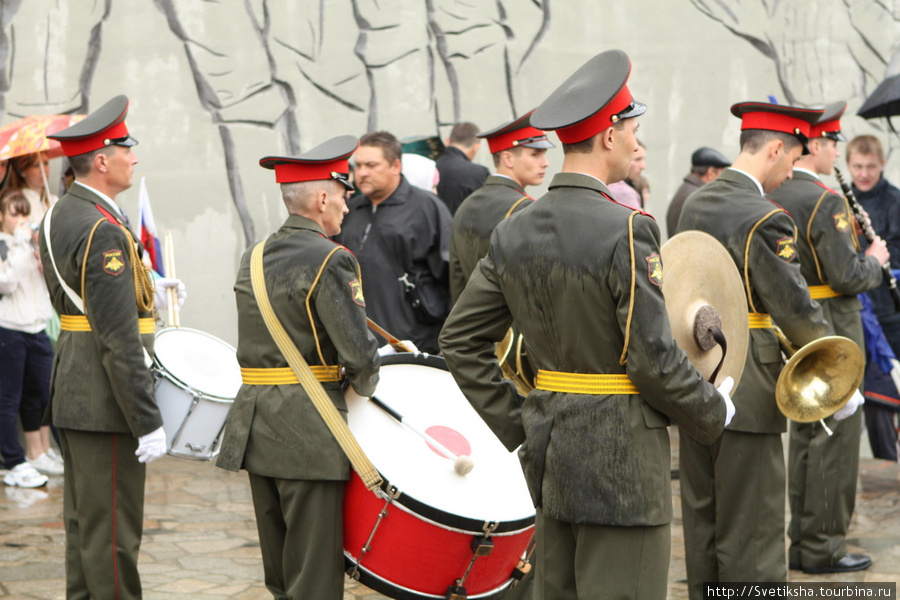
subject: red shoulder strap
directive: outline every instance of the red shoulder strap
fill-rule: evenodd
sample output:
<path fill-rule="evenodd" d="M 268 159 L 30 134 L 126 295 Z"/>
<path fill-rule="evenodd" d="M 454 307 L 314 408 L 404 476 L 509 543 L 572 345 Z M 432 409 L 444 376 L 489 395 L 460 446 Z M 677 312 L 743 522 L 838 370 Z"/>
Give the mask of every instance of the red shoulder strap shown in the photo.
<path fill-rule="evenodd" d="M 106 219 L 113 224 L 118 225 L 120 224 L 118 220 L 114 215 L 97 203 L 96 206 L 97 208 Z"/>

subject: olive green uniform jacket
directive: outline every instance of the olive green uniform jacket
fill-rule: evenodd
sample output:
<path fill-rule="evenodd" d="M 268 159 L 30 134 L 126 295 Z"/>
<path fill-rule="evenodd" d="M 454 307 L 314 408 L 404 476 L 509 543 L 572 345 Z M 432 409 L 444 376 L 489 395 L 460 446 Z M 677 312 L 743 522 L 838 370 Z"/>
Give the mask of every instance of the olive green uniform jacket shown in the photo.
<path fill-rule="evenodd" d="M 689 197 L 685 204 L 679 222 L 678 231 L 699 230 L 715 237 L 728 251 L 735 263 L 744 285 L 750 311 L 768 314 L 795 346 L 800 347 L 833 331 L 823 319 L 821 306 L 810 298 L 806 282 L 801 274 L 800 261 L 797 250 L 795 225 L 789 214 L 762 196 L 756 184 L 746 175 L 734 169 L 726 169 L 718 179 L 705 185 Z M 740 383 L 733 396 L 737 411 L 729 429 L 754 433 L 783 433 L 786 429 L 786 420 L 774 401 L 775 384 L 784 362 L 777 337 L 772 329 L 751 329 L 747 358 Z"/>
<path fill-rule="evenodd" d="M 788 491 L 791 510 L 789 563 L 819 568 L 831 564 L 847 554 L 845 538 L 855 504 L 862 411 L 858 411 L 841 422 L 829 417 L 825 422 L 834 433 L 830 437 L 819 423 L 792 423 L 790 433 Z M 796 169 L 792 177 L 768 197 L 790 212 L 798 228 L 798 248 L 801 259 L 801 271 L 809 286 L 829 285 L 840 296 L 820 299 L 826 320 L 831 323 L 836 334 L 851 338 L 864 350 L 865 346 L 858 294 L 879 286 L 884 278 L 876 257 L 860 257 L 850 209 L 845 198 L 827 187 L 812 173 Z"/>
<path fill-rule="evenodd" d="M 326 238 L 318 224 L 301 216 L 291 215 L 279 230 L 266 241 L 263 262 L 266 286 L 274 312 L 309 365 L 344 365 L 348 381 L 360 395 L 371 396 L 378 380 L 379 361 L 376 342 L 366 326 L 365 306 L 357 261 L 350 251 Z M 244 385 L 240 389 L 227 419 L 222 449 L 216 465 L 229 470 L 245 469 L 253 474 L 286 479 L 341 480 L 349 478 L 349 462 L 300 384 L 274 385 Z M 251 248 L 243 256 L 235 284 L 238 318 L 238 337 L 237 359 L 242 368 L 283 368 L 289 366 L 267 330 L 252 290 L 250 267 Z M 324 382 L 323 386 L 339 411 L 346 417 L 347 409 L 340 382 Z"/>
<path fill-rule="evenodd" d="M 153 380 L 145 361 L 144 348 L 152 355 L 154 333 L 139 334 L 139 317 L 152 317 L 151 313 L 138 313 L 129 247 L 136 242 L 132 235 L 117 224 L 109 222 L 98 206 L 118 220 L 118 215 L 91 190 L 75 183 L 53 209 L 51 243 L 57 267 L 62 278 L 75 293 L 82 296 L 82 266 L 85 265 L 83 297 L 91 332 L 60 331 L 54 364 L 49 409 L 53 425 L 60 428 L 90 431 L 129 433 L 137 438 L 162 427 L 162 419 L 155 400 Z M 42 227 L 40 235 L 41 258 L 45 268 L 44 273 L 53 306 L 60 315 L 78 316 L 82 314 L 65 293 L 55 274 Z M 103 220 L 94 233 L 88 253 L 88 237 L 98 220 Z"/>
<path fill-rule="evenodd" d="M 490 175 L 484 185 L 466 198 L 459 207 L 453 218 L 450 248 L 449 270 L 451 297 L 454 303 L 466 285 L 479 260 L 486 255 L 489 247 L 491 234 L 498 223 L 509 216 L 527 207 L 533 200 L 515 180 L 501 175 Z"/>
<path fill-rule="evenodd" d="M 446 322 L 440 341 L 444 356 L 462 392 L 509 450 L 517 449 L 534 502 L 548 517 L 569 522 L 611 525 L 662 525 L 670 522 L 672 513 L 668 424 L 673 418 L 686 434 L 708 444 L 721 434 L 726 408 L 713 385 L 704 382 L 672 338 L 661 290 L 662 268 L 659 257 L 659 230 L 653 218 L 613 202 L 604 183 L 585 174 L 561 173 L 554 177 L 548 193 L 523 211 L 501 222 L 493 233 L 488 255 L 481 260 Z M 628 374 L 640 394 L 594 395 L 533 390 L 522 404 L 512 383 L 504 380 L 492 352 L 514 319 L 524 335 L 529 356 L 539 369 L 585 374 Z"/>

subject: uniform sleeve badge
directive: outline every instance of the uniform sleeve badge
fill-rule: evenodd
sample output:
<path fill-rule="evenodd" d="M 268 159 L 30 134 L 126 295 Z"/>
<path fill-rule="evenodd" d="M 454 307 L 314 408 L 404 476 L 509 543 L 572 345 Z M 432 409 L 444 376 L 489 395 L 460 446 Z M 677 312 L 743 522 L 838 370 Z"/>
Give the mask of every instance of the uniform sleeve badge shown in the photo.
<path fill-rule="evenodd" d="M 661 287 L 663 282 L 663 275 L 661 257 L 657 254 L 654 253 L 646 258 L 648 266 L 648 279 L 654 284 Z"/>
<path fill-rule="evenodd" d="M 111 250 L 103 253 L 103 267 L 105 272 L 112 275 L 117 276 L 123 272 L 125 265 L 123 258 L 123 252 L 120 250 Z"/>
<path fill-rule="evenodd" d="M 349 285 L 351 289 L 351 293 L 353 300 L 356 304 L 360 306 L 365 307 L 365 302 L 362 288 L 361 283 L 359 279 L 355 279 L 351 281 L 350 280 Z"/>
<path fill-rule="evenodd" d="M 845 212 L 840 212 L 833 215 L 836 230 L 843 233 L 849 231 L 849 221 Z"/>
<path fill-rule="evenodd" d="M 792 262 L 797 254 L 795 246 L 795 241 L 793 237 L 787 237 L 777 240 L 776 253 L 780 258 L 786 262 Z"/>

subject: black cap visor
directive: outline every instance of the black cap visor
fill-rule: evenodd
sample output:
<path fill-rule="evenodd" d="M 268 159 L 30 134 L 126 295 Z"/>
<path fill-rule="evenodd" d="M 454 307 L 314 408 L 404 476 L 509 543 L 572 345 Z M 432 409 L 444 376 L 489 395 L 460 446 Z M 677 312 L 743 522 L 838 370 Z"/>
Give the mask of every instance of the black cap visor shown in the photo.
<path fill-rule="evenodd" d="M 126 147 L 136 146 L 139 142 L 129 134 L 123 137 L 119 138 L 108 139 L 104 140 L 104 145 L 107 146 L 114 145 Z"/>
<path fill-rule="evenodd" d="M 637 117 L 645 113 L 648 107 L 642 103 L 633 100 L 626 109 L 615 115 L 616 121 L 618 120 Z"/>

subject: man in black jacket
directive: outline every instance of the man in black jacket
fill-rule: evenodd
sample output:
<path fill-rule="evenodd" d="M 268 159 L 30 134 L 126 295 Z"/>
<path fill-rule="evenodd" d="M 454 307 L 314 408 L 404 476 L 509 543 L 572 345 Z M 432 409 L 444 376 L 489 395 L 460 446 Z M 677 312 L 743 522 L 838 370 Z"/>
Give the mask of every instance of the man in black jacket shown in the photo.
<path fill-rule="evenodd" d="M 447 146 L 436 162 L 440 178 L 437 188 L 438 195 L 447 206 L 452 216 L 464 199 L 484 184 L 489 174 L 489 170 L 485 167 L 471 162 L 479 150 L 481 142 L 478 137 L 479 129 L 473 122 L 462 122 L 456 124 L 451 131 Z"/>

